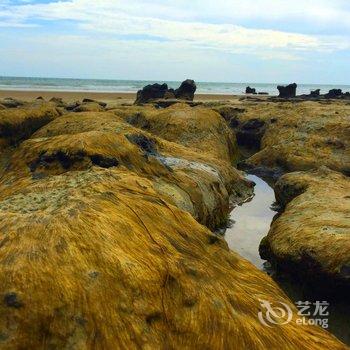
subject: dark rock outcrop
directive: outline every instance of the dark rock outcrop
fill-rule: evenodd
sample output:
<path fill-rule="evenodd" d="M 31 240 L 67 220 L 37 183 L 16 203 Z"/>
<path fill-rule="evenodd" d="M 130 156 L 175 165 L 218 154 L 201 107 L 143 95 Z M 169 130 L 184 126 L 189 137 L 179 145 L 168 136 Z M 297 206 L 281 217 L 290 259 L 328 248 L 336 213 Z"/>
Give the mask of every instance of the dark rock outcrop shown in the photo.
<path fill-rule="evenodd" d="M 175 89 L 169 89 L 167 83 L 161 84 L 156 83 L 154 84 L 145 86 L 143 89 L 138 91 L 136 99 L 135 104 L 142 104 L 150 102 L 161 99 L 178 99 L 182 100 L 193 101 L 195 90 L 196 92 L 196 83 L 192 80 L 188 79 L 183 81 L 178 89 L 174 90 Z"/>
<path fill-rule="evenodd" d="M 249 85 L 247 88 L 246 86 L 246 90 L 245 93 L 248 94 L 255 94 L 257 93 L 255 88 L 251 88 Z"/>
<path fill-rule="evenodd" d="M 341 89 L 330 89 L 328 93 L 323 96 L 326 98 L 330 98 L 330 99 L 334 98 L 338 98 L 342 96 L 343 94 Z"/>
<path fill-rule="evenodd" d="M 319 97 L 320 95 L 320 89 L 317 89 L 310 92 L 310 97 Z"/>
<path fill-rule="evenodd" d="M 177 99 L 181 99 L 186 100 L 193 101 L 194 97 L 194 94 L 196 90 L 196 85 L 194 81 L 195 80 L 186 79 L 188 80 L 183 81 L 178 89 L 175 90 L 175 95 Z"/>
<path fill-rule="evenodd" d="M 136 104 L 141 104 L 149 102 L 151 100 L 162 98 L 164 98 L 165 94 L 168 90 L 168 86 L 166 83 L 162 84 L 154 83 L 156 84 L 150 84 L 146 86 L 141 90 L 140 89 L 137 93 L 137 97 L 135 103 Z"/>
<path fill-rule="evenodd" d="M 296 97 L 296 92 L 297 84 L 295 83 L 284 86 L 278 86 L 277 88 L 279 92 L 279 96 L 277 97 L 286 98 L 291 98 Z"/>

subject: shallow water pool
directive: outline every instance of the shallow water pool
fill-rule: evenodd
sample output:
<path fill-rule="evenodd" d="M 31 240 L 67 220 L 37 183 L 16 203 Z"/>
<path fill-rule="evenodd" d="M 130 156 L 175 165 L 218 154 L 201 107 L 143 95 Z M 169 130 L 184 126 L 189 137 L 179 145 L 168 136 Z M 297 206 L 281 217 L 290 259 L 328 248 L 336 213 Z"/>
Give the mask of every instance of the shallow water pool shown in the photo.
<path fill-rule="evenodd" d="M 258 250 L 261 239 L 268 233 L 272 219 L 276 213 L 270 207 L 275 201 L 275 197 L 273 189 L 262 179 L 253 175 L 248 175 L 247 178 L 256 183 L 254 190 L 254 196 L 248 201 L 234 208 L 230 215 L 230 219 L 232 223 L 231 227 L 226 230 L 225 238 L 230 248 L 251 262 L 260 269 L 263 269 L 264 260 L 260 258 Z"/>
<path fill-rule="evenodd" d="M 277 273 L 266 262 L 260 258 L 259 251 L 259 245 L 262 238 L 267 235 L 273 218 L 277 213 L 270 208 L 275 202 L 274 191 L 270 185 L 259 177 L 252 175 L 248 175 L 247 178 L 255 182 L 254 192 L 254 196 L 241 205 L 234 208 L 230 215 L 232 226 L 226 230 L 225 238 L 230 248 L 251 262 L 260 269 L 271 274 L 276 283 L 280 286 L 293 302 L 304 301 L 316 302 L 325 300 L 330 304 L 328 309 L 329 313 L 329 326 L 328 330 L 335 335 L 346 344 L 350 345 L 350 305 L 347 296 L 340 295 L 336 290 L 333 296 L 310 285 L 306 279 L 302 284 L 300 281 L 296 282 L 291 276 Z"/>

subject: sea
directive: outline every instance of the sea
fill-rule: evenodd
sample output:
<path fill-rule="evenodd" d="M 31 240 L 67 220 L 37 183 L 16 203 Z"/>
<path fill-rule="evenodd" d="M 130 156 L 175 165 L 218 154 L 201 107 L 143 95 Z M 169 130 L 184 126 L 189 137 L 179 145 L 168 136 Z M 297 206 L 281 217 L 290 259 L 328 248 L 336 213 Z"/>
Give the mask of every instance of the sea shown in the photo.
<path fill-rule="evenodd" d="M 167 83 L 169 87 L 176 88 L 180 85 L 181 81 L 157 81 L 135 80 L 118 80 L 96 79 L 81 79 L 59 78 L 20 77 L 4 77 L 0 76 L 0 90 L 17 90 L 40 91 L 61 91 L 84 92 L 127 92 L 134 93 L 146 85 L 156 83 Z M 197 86 L 197 94 L 214 94 L 239 95 L 244 94 L 246 86 L 256 88 L 257 92 L 265 92 L 271 95 L 278 95 L 277 85 L 284 85 L 289 84 L 281 82 L 275 83 L 259 83 L 247 82 L 243 83 L 211 82 L 196 82 Z M 320 89 L 321 93 L 325 93 L 334 88 L 342 89 L 343 92 L 350 91 L 350 85 L 333 85 L 311 84 L 298 84 L 297 94 L 308 94 L 311 90 Z"/>

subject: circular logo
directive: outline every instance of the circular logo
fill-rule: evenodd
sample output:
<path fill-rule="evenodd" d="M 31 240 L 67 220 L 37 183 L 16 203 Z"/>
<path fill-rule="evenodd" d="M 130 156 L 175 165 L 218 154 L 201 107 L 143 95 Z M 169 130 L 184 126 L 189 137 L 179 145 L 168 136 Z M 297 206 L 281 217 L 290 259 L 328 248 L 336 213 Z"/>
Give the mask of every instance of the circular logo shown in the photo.
<path fill-rule="evenodd" d="M 293 314 L 291 308 L 286 304 L 282 302 L 278 302 L 273 304 L 268 301 L 264 300 L 259 300 L 264 310 L 258 313 L 258 317 L 261 323 L 267 327 L 271 327 L 275 325 L 281 325 L 288 324 L 292 319 Z"/>

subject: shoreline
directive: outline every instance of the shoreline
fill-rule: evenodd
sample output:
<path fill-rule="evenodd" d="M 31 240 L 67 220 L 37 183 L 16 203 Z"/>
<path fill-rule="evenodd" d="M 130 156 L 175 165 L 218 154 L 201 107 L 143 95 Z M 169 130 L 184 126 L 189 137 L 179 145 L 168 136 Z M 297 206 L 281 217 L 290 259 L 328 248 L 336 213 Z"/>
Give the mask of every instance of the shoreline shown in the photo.
<path fill-rule="evenodd" d="M 57 97 L 62 98 L 65 100 L 80 100 L 84 98 L 96 99 L 104 102 L 108 102 L 118 100 L 136 100 L 136 92 L 111 92 L 79 91 L 62 91 L 40 90 L 0 90 L 0 99 L 6 98 L 10 97 L 20 99 L 26 101 L 31 101 L 36 98 L 40 96 L 45 99 L 49 99 L 53 97 Z M 245 94 L 240 95 L 216 94 L 200 93 L 196 93 L 194 99 L 198 101 L 220 100 L 225 100 L 236 99 L 240 97 L 245 96 Z M 262 94 L 260 97 L 264 97 Z"/>

